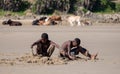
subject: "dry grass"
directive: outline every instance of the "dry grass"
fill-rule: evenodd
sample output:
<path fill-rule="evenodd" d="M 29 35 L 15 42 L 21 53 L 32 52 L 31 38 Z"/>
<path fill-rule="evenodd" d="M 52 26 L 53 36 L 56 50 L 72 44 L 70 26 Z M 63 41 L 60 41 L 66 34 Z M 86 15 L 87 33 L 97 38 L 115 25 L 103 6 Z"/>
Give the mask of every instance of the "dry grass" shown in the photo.
<path fill-rule="evenodd" d="M 120 0 L 112 0 L 113 2 L 117 2 L 118 3 L 119 2 L 120 4 Z"/>
<path fill-rule="evenodd" d="M 26 0 L 29 1 L 31 3 L 35 3 L 37 1 L 35 0 Z"/>

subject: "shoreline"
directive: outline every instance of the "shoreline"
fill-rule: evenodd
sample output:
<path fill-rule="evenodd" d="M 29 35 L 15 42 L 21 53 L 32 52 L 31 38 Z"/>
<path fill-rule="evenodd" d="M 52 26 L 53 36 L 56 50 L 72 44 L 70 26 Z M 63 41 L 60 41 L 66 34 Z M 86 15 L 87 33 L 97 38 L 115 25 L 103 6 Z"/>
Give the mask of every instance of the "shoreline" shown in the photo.
<path fill-rule="evenodd" d="M 120 26 L 120 23 L 99 23 L 95 22 L 91 25 L 87 25 L 90 26 Z M 36 20 L 34 19 L 26 19 L 24 20 L 12 20 L 14 21 L 18 21 L 22 23 L 23 25 L 21 26 L 28 26 L 26 25 L 30 26 L 34 26 L 32 24 L 33 20 Z M 48 25 L 51 26 L 70 26 L 68 22 L 63 21 L 62 25 L 56 24 L 58 25 Z M 0 26 L 8 26 L 6 25 L 2 25 L 2 22 L 6 20 L 0 20 Z M 77 26 L 80 27 L 82 26 Z M 87 26 L 86 25 L 86 27 L 87 27 Z"/>

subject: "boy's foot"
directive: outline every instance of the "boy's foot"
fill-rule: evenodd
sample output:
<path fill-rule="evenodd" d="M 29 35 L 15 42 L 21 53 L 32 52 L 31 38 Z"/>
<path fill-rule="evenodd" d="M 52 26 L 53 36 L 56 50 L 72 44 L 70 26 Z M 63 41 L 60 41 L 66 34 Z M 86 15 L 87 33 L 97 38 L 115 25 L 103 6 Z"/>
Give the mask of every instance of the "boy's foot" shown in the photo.
<path fill-rule="evenodd" d="M 91 59 L 90 57 L 91 60 L 95 60 L 98 54 L 98 53 L 94 55 L 91 55 Z"/>

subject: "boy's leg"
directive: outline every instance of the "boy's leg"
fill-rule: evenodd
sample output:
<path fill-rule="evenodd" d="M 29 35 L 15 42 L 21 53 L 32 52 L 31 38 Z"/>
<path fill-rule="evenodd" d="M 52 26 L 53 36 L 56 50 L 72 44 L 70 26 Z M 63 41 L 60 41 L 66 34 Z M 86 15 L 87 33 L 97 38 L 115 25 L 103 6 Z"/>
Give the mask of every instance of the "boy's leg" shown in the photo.
<path fill-rule="evenodd" d="M 88 50 L 82 47 L 79 47 L 79 51 L 84 55 L 90 58 L 91 59 L 96 59 L 97 55 L 98 54 L 92 55 L 90 54 Z"/>
<path fill-rule="evenodd" d="M 54 51 L 55 50 L 55 46 L 54 45 L 50 45 L 48 49 L 47 50 L 48 57 L 50 57 Z"/>
<path fill-rule="evenodd" d="M 65 57 L 65 51 L 64 50 L 60 50 L 60 55 L 61 57 Z"/>
<path fill-rule="evenodd" d="M 81 47 L 80 50 L 81 53 L 86 56 L 90 58 L 91 56 L 92 55 L 88 53 L 90 52 L 86 49 Z"/>
<path fill-rule="evenodd" d="M 70 52 L 71 56 L 75 58 L 77 57 L 75 56 L 79 54 L 78 48 L 73 48 Z"/>
<path fill-rule="evenodd" d="M 62 50 L 64 49 L 60 50 L 60 57 L 67 57 L 68 56 L 67 51 L 68 50 Z"/>
<path fill-rule="evenodd" d="M 60 57 L 65 58 L 71 59 L 69 56 L 67 51 L 65 50 L 60 50 Z M 76 53 L 77 48 L 75 48 L 70 51 L 70 55 L 75 58 L 76 56 L 76 55 L 80 54 L 78 53 L 80 52 Z"/>
<path fill-rule="evenodd" d="M 97 53 L 93 55 L 88 52 L 90 51 L 86 51 L 85 54 L 85 56 L 89 57 L 91 60 L 95 60 L 98 54 L 99 53 Z"/>

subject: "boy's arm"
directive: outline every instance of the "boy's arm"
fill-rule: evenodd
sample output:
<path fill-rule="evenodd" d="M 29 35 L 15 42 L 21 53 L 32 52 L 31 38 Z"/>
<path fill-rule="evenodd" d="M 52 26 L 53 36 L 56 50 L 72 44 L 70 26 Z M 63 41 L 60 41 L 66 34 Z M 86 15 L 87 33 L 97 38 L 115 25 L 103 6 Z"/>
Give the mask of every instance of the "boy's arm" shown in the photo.
<path fill-rule="evenodd" d="M 40 41 L 39 39 L 38 41 L 34 42 L 31 46 L 32 49 L 33 47 L 33 46 L 37 45 Z"/>
<path fill-rule="evenodd" d="M 70 55 L 70 49 L 71 51 L 70 42 L 67 47 L 68 49 L 68 53 L 67 53 L 69 57 Z"/>
<path fill-rule="evenodd" d="M 56 48 L 60 49 L 60 46 L 54 42 L 52 41 L 51 40 L 51 44 L 55 46 Z"/>

